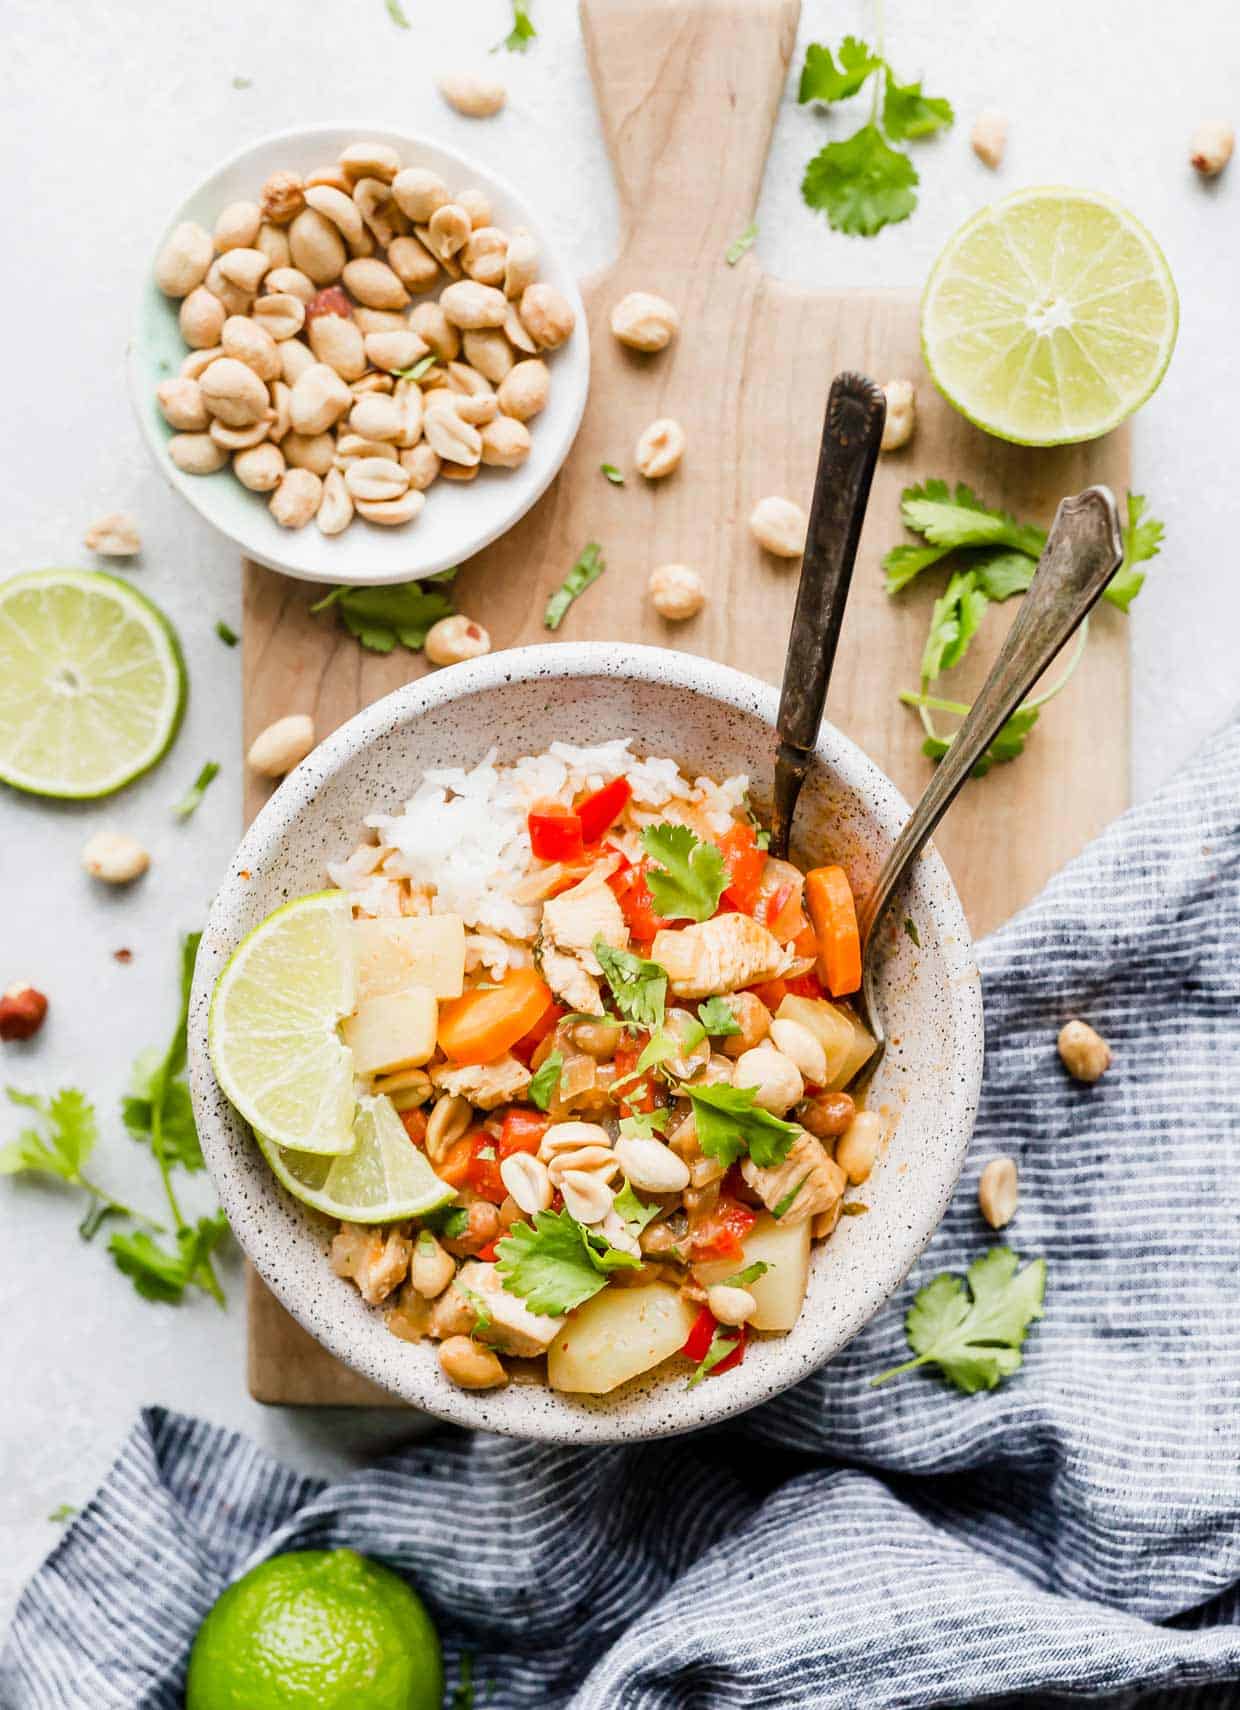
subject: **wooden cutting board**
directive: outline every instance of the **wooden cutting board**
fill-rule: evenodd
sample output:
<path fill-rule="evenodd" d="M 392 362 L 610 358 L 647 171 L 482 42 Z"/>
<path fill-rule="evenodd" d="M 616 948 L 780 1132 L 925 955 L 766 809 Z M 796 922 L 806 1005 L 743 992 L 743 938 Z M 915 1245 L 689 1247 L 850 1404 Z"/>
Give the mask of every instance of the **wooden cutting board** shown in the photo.
<path fill-rule="evenodd" d="M 547 495 L 513 531 L 464 567 L 457 583 L 459 608 L 486 624 L 498 649 L 551 640 L 541 622 L 545 601 L 589 539 L 602 543 L 608 571 L 571 610 L 556 639 L 646 642 L 699 653 L 779 681 L 798 568 L 761 553 L 745 523 L 760 496 L 783 493 L 809 505 L 826 393 L 833 374 L 846 368 L 917 382 L 918 430 L 909 448 L 880 459 L 827 712 L 913 799 L 929 776 L 916 717 L 897 701 L 898 690 L 913 687 L 937 575 L 893 602 L 883 590 L 879 559 L 900 538 L 899 489 L 930 474 L 963 481 L 1024 519 L 1048 522 L 1060 496 L 1103 480 L 1122 498 L 1129 481 L 1129 438 L 1124 430 L 1092 445 L 1040 451 L 1008 447 L 978 432 L 946 405 L 925 376 L 913 293 L 796 288 L 766 277 L 753 253 L 729 268 L 723 252 L 752 219 L 796 31 L 799 0 L 581 0 L 582 25 L 600 114 L 616 175 L 623 228 L 616 263 L 584 286 L 594 355 L 590 400 L 574 450 Z M 1129 705 L 1125 619 L 1102 607 L 1081 670 L 1039 725 L 1023 758 L 966 790 L 937 839 L 978 935 L 1003 922 L 1128 804 Z M 322 591 L 246 563 L 244 632 L 245 743 L 278 715 L 311 712 L 320 736 L 426 668 L 420 655 L 365 653 L 330 616 L 310 617 L 308 608 Z M 396 1403 L 327 1355 L 251 1276 L 249 1383 L 257 1400 L 291 1403 Z M 658 290 L 680 308 L 682 333 L 665 352 L 646 357 L 621 348 L 607 329 L 610 306 L 630 289 Z M 708 606 L 692 623 L 672 627 L 652 613 L 643 590 L 651 567 L 676 560 L 699 567 L 711 591 Z M 667 414 L 684 424 L 688 450 L 677 474 L 650 485 L 632 471 L 632 446 L 643 426 Z M 967 699 L 997 650 L 1008 618 L 995 610 L 951 692 Z M 806 242 L 829 264 L 842 239 L 807 223 Z M 246 819 L 261 807 L 268 787 L 250 780 Z M 627 485 L 614 488 L 599 472 L 604 461 L 623 468 Z"/>

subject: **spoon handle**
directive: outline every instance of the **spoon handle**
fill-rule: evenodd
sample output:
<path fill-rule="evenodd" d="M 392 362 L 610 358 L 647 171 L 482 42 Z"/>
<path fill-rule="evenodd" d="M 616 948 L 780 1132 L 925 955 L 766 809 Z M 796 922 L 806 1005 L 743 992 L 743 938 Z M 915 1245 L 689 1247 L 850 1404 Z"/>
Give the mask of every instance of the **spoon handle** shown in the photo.
<path fill-rule="evenodd" d="M 777 724 L 779 740 L 775 771 L 770 849 L 773 854 L 786 857 L 793 813 L 818 734 L 885 419 L 886 404 L 882 389 L 862 374 L 844 373 L 835 378 L 829 392 L 796 606 L 790 631 Z"/>
<path fill-rule="evenodd" d="M 1095 604 L 1123 559 L 1123 539 L 1114 499 L 1108 488 L 1098 485 L 1060 503 L 1033 580 L 1005 642 L 979 694 L 883 865 L 875 885 L 858 910 L 863 944 L 869 939 L 899 884 L 991 742 Z"/>

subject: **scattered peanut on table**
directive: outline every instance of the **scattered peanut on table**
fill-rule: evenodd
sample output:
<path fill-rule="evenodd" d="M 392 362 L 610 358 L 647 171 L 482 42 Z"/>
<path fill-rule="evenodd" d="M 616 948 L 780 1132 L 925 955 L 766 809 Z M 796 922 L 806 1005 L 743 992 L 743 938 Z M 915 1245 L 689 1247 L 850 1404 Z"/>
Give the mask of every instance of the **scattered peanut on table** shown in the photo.
<path fill-rule="evenodd" d="M 308 714 L 293 714 L 277 720 L 260 732 L 248 750 L 247 763 L 254 772 L 269 779 L 283 777 L 305 758 L 315 745 L 314 723 Z"/>
<path fill-rule="evenodd" d="M 1213 177 L 1221 173 L 1228 163 L 1234 150 L 1234 129 L 1227 121 L 1212 120 L 1201 123 L 1193 135 L 1190 147 L 1190 161 L 1194 169 L 1203 177 Z"/>
<path fill-rule="evenodd" d="M 1088 1024 L 1078 1019 L 1072 1019 L 1065 1024 L 1058 1036 L 1058 1050 L 1065 1067 L 1074 1079 L 1088 1083 L 1097 1082 L 1110 1065 L 1112 1058 L 1110 1048 L 1102 1037 Z"/>
<path fill-rule="evenodd" d="M 801 507 L 793 501 L 779 496 L 769 496 L 758 501 L 750 515 L 749 524 L 753 537 L 764 550 L 778 557 L 793 558 L 800 556 L 804 550 L 808 519 Z"/>
<path fill-rule="evenodd" d="M 156 259 L 155 281 L 179 306 L 179 326 L 189 351 L 180 372 L 157 387 L 157 403 L 171 430 L 169 457 L 185 475 L 210 475 L 228 465 L 248 490 L 269 494 L 269 512 L 282 527 L 300 529 L 314 519 L 329 538 L 345 531 L 357 517 L 389 528 L 415 521 L 435 480 L 473 481 L 482 467 L 512 471 L 530 457 L 532 420 L 548 407 L 551 374 L 541 354 L 560 348 L 575 331 L 576 311 L 563 293 L 539 278 L 539 249 L 532 233 L 495 226 L 488 196 L 475 186 L 453 194 L 433 170 L 404 164 L 387 144 L 360 142 L 345 149 L 338 163 L 307 175 L 278 171 L 260 188 L 257 201 L 238 200 L 220 211 L 212 233 L 191 221 L 175 227 Z M 460 112 L 498 112 L 505 91 L 490 78 L 461 75 L 441 80 L 441 90 Z M 355 477 L 357 464 L 384 459 L 393 470 L 378 493 L 372 470 Z"/>
<path fill-rule="evenodd" d="M 472 71 L 454 71 L 440 75 L 436 83 L 444 100 L 460 114 L 470 117 L 490 117 L 501 111 L 506 102 L 507 94 L 505 86 L 496 78 Z"/>
<path fill-rule="evenodd" d="M 102 830 L 91 837 L 82 850 L 81 860 L 86 873 L 108 884 L 128 884 L 145 873 L 150 864 L 150 854 L 137 840 L 124 833 Z"/>
<path fill-rule="evenodd" d="M 427 633 L 424 648 L 428 660 L 435 665 L 446 666 L 482 656 L 491 650 L 491 641 L 488 632 L 481 626 L 463 614 L 457 613 L 439 620 Z"/>
<path fill-rule="evenodd" d="M 677 622 L 685 621 L 696 615 L 706 603 L 705 585 L 699 572 L 687 565 L 671 563 L 657 567 L 651 572 L 648 582 L 648 592 L 655 611 L 668 621 Z"/>
<path fill-rule="evenodd" d="M 979 1178 L 978 1195 L 979 1207 L 984 1218 L 991 1228 L 999 1231 L 1010 1223 L 1016 1212 L 1019 1194 L 1017 1165 L 1011 1157 L 1001 1156 L 988 1161 Z"/>
<path fill-rule="evenodd" d="M 975 121 L 970 139 L 973 152 L 981 162 L 993 171 L 1001 165 L 1006 145 L 1008 124 L 1006 115 L 997 109 L 989 108 L 981 111 Z"/>
<path fill-rule="evenodd" d="M 647 353 L 659 351 L 666 347 L 679 330 L 679 312 L 668 300 L 655 294 L 639 291 L 629 293 L 613 307 L 610 322 L 614 336 L 623 344 L 633 349 Z"/>
<path fill-rule="evenodd" d="M 916 424 L 915 405 L 915 392 L 912 383 L 906 380 L 891 380 L 884 387 L 887 409 L 880 447 L 882 452 L 889 452 L 902 448 L 912 439 Z"/>
<path fill-rule="evenodd" d="M 679 422 L 672 418 L 660 418 L 649 424 L 639 437 L 635 445 L 634 460 L 638 471 L 648 480 L 663 479 L 677 468 L 683 456 L 686 440 L 684 431 Z"/>
<path fill-rule="evenodd" d="M 111 513 L 97 520 L 87 531 L 84 537 L 84 543 L 89 550 L 102 556 L 129 557 L 139 553 L 141 542 L 137 525 L 131 517 L 123 513 Z"/>

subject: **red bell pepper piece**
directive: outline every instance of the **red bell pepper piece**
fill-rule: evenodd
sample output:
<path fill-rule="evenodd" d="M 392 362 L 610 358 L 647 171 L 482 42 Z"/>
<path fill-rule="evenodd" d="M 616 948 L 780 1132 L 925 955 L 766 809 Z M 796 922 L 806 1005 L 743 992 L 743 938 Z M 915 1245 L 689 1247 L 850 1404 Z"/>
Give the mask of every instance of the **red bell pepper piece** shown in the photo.
<path fill-rule="evenodd" d="M 427 1127 L 427 1119 L 423 1111 L 417 1106 L 401 1113 L 401 1121 L 412 1143 L 421 1148 L 424 1144 Z"/>
<path fill-rule="evenodd" d="M 582 856 L 584 845 L 582 823 L 578 815 L 571 810 L 554 803 L 549 803 L 531 810 L 526 818 L 533 856 L 548 863 L 577 860 Z"/>
<path fill-rule="evenodd" d="M 720 841 L 719 846 L 730 880 L 720 900 L 736 911 L 752 915 L 758 900 L 760 882 L 767 859 L 766 853 L 757 846 L 756 833 L 750 824 L 738 822 L 728 829 Z"/>
<path fill-rule="evenodd" d="M 793 995 L 815 999 L 824 997 L 824 989 L 815 971 L 811 970 L 784 982 L 787 992 Z"/>
<path fill-rule="evenodd" d="M 480 1260 L 486 1262 L 495 1262 L 498 1256 L 497 1252 L 496 1243 L 493 1241 L 479 1249 L 476 1257 Z"/>
<path fill-rule="evenodd" d="M 773 1012 L 777 1011 L 779 1006 L 789 989 L 788 983 L 780 977 L 772 980 L 757 984 L 747 989 Z"/>
<path fill-rule="evenodd" d="M 742 1241 L 756 1223 L 756 1212 L 746 1204 L 721 1193 L 714 1209 L 694 1227 L 692 1245 L 694 1260 L 698 1262 L 739 1259 L 743 1254 Z"/>
<path fill-rule="evenodd" d="M 585 844 L 592 844 L 598 841 L 617 819 L 631 797 L 631 787 L 625 777 L 617 777 L 588 796 L 578 804 L 575 810 L 580 820 Z"/>
<path fill-rule="evenodd" d="M 643 1050 L 650 1040 L 649 1032 L 623 1035 L 613 1057 L 613 1065 L 616 1071 L 616 1085 L 623 1084 L 615 1096 L 621 1116 L 650 1112 L 667 1103 L 667 1096 L 662 1086 L 650 1072 L 635 1079 L 629 1079 Z"/>
<path fill-rule="evenodd" d="M 543 1014 L 531 1029 L 518 1040 L 511 1048 L 513 1054 L 528 1067 L 532 1056 L 537 1047 L 554 1029 L 560 1020 L 567 1012 L 565 1008 L 556 1002 L 552 1002 L 547 1007 Z"/>
<path fill-rule="evenodd" d="M 496 1205 L 501 1204 L 507 1196 L 507 1191 L 499 1172 L 498 1146 L 494 1136 L 483 1130 L 471 1134 L 471 1154 L 465 1170 L 467 1184 L 481 1197 Z"/>
<path fill-rule="evenodd" d="M 631 865 L 611 875 L 607 882 L 617 899 L 634 940 L 642 944 L 649 944 L 658 930 L 671 925 L 671 921 L 655 912 L 652 896 L 645 877 L 647 863 L 644 861 L 636 865 Z"/>
<path fill-rule="evenodd" d="M 760 924 L 770 928 L 792 899 L 794 887 L 790 881 L 777 887 L 775 891 L 757 901 L 753 911 L 753 918 Z"/>
<path fill-rule="evenodd" d="M 681 1350 L 682 1355 L 696 1365 L 706 1357 L 717 1330 L 721 1327 L 705 1305 L 700 1311 Z M 743 1358 L 746 1338 L 746 1327 L 741 1325 L 736 1333 L 734 1349 L 713 1367 L 707 1376 L 719 1375 L 737 1366 Z"/>
<path fill-rule="evenodd" d="M 498 1144 L 498 1157 L 500 1162 L 517 1152 L 536 1153 L 542 1138 L 550 1124 L 550 1118 L 534 1109 L 520 1106 L 511 1106 L 505 1114 Z"/>

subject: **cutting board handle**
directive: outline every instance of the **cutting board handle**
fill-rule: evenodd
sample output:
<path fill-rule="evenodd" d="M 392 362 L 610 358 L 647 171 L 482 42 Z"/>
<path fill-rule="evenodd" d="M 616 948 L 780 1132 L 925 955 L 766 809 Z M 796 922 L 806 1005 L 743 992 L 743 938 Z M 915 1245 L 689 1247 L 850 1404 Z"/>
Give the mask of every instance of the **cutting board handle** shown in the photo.
<path fill-rule="evenodd" d="M 799 0 L 579 0 L 583 33 L 601 121 L 615 171 L 623 228 L 621 248 L 630 271 L 650 266 L 653 280 L 672 271 L 716 265 L 724 249 L 753 218 L 775 116 L 787 76 L 800 10 Z"/>

